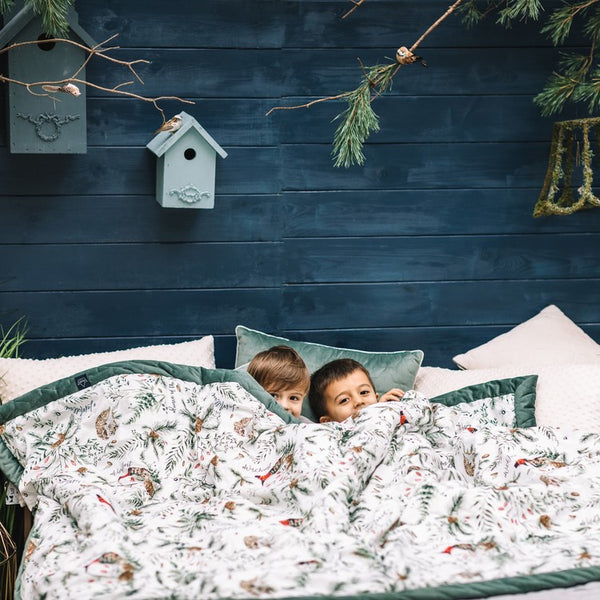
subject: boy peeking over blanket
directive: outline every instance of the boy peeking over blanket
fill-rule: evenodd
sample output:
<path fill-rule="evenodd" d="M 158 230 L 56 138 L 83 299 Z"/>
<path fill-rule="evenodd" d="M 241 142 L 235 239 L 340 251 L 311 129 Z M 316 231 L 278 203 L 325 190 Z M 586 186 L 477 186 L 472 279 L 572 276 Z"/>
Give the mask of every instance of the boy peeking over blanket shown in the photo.
<path fill-rule="evenodd" d="M 302 405 L 310 384 L 310 374 L 303 360 L 295 350 L 288 346 L 278 345 L 256 354 L 248 366 L 247 371 L 276 401 L 283 408 L 297 418 L 304 419 L 301 415 Z"/>
<path fill-rule="evenodd" d="M 395 388 L 391 389 L 379 398 L 368 370 L 360 363 L 352 359 L 337 359 L 326 364 L 312 374 L 309 392 L 309 403 L 317 419 L 322 423 L 333 421 L 343 421 L 350 417 L 356 417 L 362 408 L 379 402 L 396 401 L 402 399 L 405 391 Z"/>

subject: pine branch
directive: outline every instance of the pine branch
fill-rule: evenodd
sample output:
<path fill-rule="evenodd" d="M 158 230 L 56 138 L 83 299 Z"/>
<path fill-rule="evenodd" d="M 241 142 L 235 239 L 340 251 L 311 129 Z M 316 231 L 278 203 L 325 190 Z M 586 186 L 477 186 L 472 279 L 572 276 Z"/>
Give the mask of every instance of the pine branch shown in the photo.
<path fill-rule="evenodd" d="M 276 110 L 292 110 L 300 108 L 308 108 L 316 103 L 345 98 L 348 104 L 346 110 L 336 116 L 334 120 L 342 120 L 335 133 L 333 147 L 334 163 L 336 167 L 343 166 L 347 168 L 355 164 L 360 165 L 364 164 L 365 158 L 362 148 L 369 136 L 379 130 L 379 120 L 371 105 L 374 100 L 391 88 L 392 81 L 403 65 L 419 61 L 425 66 L 423 59 L 414 55 L 414 51 L 427 36 L 460 5 L 463 0 L 457 0 L 431 25 L 427 29 L 409 49 L 401 47 L 397 54 L 397 62 L 366 67 L 361 64 L 363 75 L 360 85 L 356 89 L 339 94 L 318 99 L 305 104 L 287 107 L 277 106 L 270 109 L 266 114 L 269 115 Z M 361 5 L 362 1 L 354 4 Z M 398 53 L 403 50 L 402 56 Z"/>
<path fill-rule="evenodd" d="M 35 14 L 40 16 L 42 20 L 42 26 L 46 34 L 53 37 L 64 37 L 68 31 L 68 21 L 67 16 L 69 9 L 74 5 L 74 0 L 27 0 L 26 4 L 31 5 Z"/>

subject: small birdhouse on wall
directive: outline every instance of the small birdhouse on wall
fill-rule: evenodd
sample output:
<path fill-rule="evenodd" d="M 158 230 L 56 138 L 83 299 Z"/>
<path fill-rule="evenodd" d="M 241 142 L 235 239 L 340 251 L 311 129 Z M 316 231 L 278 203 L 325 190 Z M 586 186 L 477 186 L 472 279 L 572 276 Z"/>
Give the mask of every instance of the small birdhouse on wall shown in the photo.
<path fill-rule="evenodd" d="M 204 208 L 209 209 L 214 207 L 215 174 L 217 153 L 221 158 L 226 158 L 227 153 L 192 116 L 182 111 L 164 125 L 146 147 L 157 156 L 156 177 L 156 198 L 161 206 L 173 208 Z"/>
<path fill-rule="evenodd" d="M 11 153 L 87 153 L 86 99 L 85 86 L 70 86 L 62 90 L 46 90 L 39 86 L 33 87 L 34 95 L 25 87 L 14 83 L 8 83 L 8 119 L 9 147 Z M 72 77 L 77 71 L 77 78 L 85 80 L 85 68 L 81 68 L 89 54 L 84 49 L 68 43 L 51 42 L 43 29 L 41 17 L 35 14 L 30 5 L 14 11 L 5 19 L 5 25 L 0 31 L 0 48 L 22 42 L 38 41 L 38 43 L 20 46 L 8 51 L 8 76 L 12 79 L 23 82 L 57 82 Z M 79 26 L 77 13 L 71 7 L 68 14 L 69 31 L 65 38 L 88 47 L 96 46 L 96 42 Z M 69 93 L 57 93 L 64 90 Z"/>

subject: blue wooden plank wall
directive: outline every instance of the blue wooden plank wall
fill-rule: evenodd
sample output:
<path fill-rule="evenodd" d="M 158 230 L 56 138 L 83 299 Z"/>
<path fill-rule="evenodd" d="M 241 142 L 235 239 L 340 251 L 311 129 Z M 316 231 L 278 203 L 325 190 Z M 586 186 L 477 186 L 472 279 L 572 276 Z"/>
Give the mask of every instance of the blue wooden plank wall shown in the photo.
<path fill-rule="evenodd" d="M 331 160 L 332 119 L 344 108 L 338 101 L 264 115 L 273 106 L 299 104 L 354 88 L 361 77 L 357 57 L 366 65 L 384 61 L 401 45 L 410 46 L 448 6 L 448 0 L 368 0 L 348 20 L 338 18 L 352 5 L 347 0 L 170 0 L 79 0 L 76 4 L 82 26 L 99 42 L 118 32 L 116 57 L 152 61 L 138 69 L 145 83 L 130 90 L 147 95 L 176 95 L 196 102 L 194 106 L 164 103 L 168 115 L 184 110 L 194 115 L 230 155 L 217 163 L 216 209 L 189 211 L 164 210 L 154 201 L 155 157 L 144 147 L 162 120 L 150 104 L 88 90 L 88 154 L 64 156 L 12 155 L 7 152 L 5 124 L 0 120 L 0 323 L 5 327 L 24 315 L 29 327 L 25 356 L 42 357 L 122 348 L 133 345 L 181 341 L 208 334 L 215 335 L 218 367 L 233 365 L 237 323 L 290 337 L 372 350 L 423 348 L 427 365 L 450 366 L 452 356 L 503 332 L 553 302 L 600 341 L 600 210 L 535 220 L 531 214 L 546 171 L 553 119 L 542 118 L 532 101 L 554 66 L 559 55 L 535 24 L 517 24 L 509 31 L 490 22 L 469 30 L 451 16 L 419 48 L 430 67 L 404 67 L 390 93 L 375 102 L 382 130 L 368 142 L 365 167 L 334 169 Z M 112 86 L 130 77 L 95 59 L 87 68 L 90 81 Z"/>

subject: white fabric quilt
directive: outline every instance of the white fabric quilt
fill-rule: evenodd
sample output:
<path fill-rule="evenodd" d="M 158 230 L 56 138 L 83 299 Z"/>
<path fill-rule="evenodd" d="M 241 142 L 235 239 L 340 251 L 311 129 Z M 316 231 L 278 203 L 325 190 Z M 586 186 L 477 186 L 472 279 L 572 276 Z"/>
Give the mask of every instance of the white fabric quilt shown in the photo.
<path fill-rule="evenodd" d="M 36 515 L 19 584 L 22 599 L 87 598 L 177 599 L 347 595 L 399 591 L 478 582 L 600 565 L 600 435 L 547 428 L 513 429 L 512 395 L 449 408 L 434 404 L 415 392 L 408 392 L 404 400 L 367 407 L 356 420 L 338 424 L 286 424 L 236 383 L 200 385 L 175 378 L 146 374 L 118 375 L 7 422 L 0 429 L 2 439 L 25 468 L 18 488 Z M 586 577 L 600 579 L 600 568 L 588 570 Z"/>

